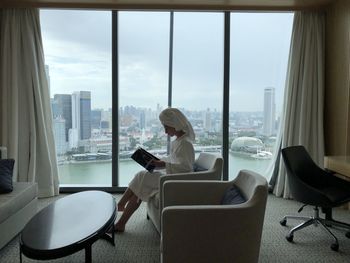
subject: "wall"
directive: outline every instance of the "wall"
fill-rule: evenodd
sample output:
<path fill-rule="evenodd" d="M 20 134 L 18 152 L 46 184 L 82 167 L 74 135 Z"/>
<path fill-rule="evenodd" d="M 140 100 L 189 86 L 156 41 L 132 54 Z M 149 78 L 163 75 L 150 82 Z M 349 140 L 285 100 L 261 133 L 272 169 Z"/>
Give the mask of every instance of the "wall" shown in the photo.
<path fill-rule="evenodd" d="M 350 25 L 350 0 L 338 0 L 327 9 L 326 36 L 326 74 L 325 105 L 325 116 L 324 120 L 325 130 L 325 143 L 326 155 L 350 155 L 350 129 L 349 94 L 350 84 L 349 80 L 350 66 L 350 43 L 349 39 Z"/>
<path fill-rule="evenodd" d="M 163 9 L 164 10 L 179 10 L 183 9 L 190 10 L 261 10 L 311 10 L 325 7 L 330 3 L 337 0 L 214 0 L 200 0 L 202 1 L 194 0 L 121 0 L 42 0 L 0 0 L 0 8 L 20 8 L 37 7 L 60 8 L 81 8 L 104 9 L 111 9 L 128 10 L 133 9 L 138 10 L 142 9 L 155 10 Z"/>

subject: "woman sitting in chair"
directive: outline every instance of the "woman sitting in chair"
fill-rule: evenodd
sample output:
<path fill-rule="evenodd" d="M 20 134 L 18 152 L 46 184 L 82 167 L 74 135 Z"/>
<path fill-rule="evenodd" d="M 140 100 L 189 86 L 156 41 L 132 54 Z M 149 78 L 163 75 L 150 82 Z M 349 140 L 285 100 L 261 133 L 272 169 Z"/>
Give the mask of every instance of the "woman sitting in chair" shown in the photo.
<path fill-rule="evenodd" d="M 129 186 L 118 203 L 117 207 L 118 211 L 123 211 L 122 215 L 115 225 L 115 232 L 124 232 L 127 221 L 140 205 L 142 201 L 146 202 L 159 191 L 159 177 L 165 174 L 192 172 L 195 159 L 194 149 L 192 143 L 195 139 L 195 135 L 191 124 L 181 111 L 175 108 L 167 108 L 160 113 L 159 117 L 160 121 L 164 127 L 166 134 L 171 137 L 176 136 L 175 140 L 171 142 L 170 155 L 160 160 L 152 160 L 151 165 L 155 166 L 156 171 L 150 172 L 146 170 L 138 172 L 129 184 Z"/>

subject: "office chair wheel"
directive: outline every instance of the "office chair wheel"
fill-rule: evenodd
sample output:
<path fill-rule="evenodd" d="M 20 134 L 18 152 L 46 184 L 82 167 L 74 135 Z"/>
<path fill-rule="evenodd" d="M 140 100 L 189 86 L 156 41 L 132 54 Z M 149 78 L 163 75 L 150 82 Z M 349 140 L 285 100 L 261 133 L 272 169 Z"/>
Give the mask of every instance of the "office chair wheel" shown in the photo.
<path fill-rule="evenodd" d="M 338 251 L 339 247 L 339 245 L 335 243 L 334 243 L 331 245 L 331 249 L 334 251 Z"/>
<path fill-rule="evenodd" d="M 292 242 L 294 237 L 294 235 L 292 234 L 288 234 L 286 237 L 287 241 Z"/>
<path fill-rule="evenodd" d="M 348 238 L 350 238 L 350 232 L 346 232 L 345 236 Z"/>
<path fill-rule="evenodd" d="M 281 220 L 280 223 L 282 226 L 286 226 L 286 224 L 287 220 L 285 218 Z"/>

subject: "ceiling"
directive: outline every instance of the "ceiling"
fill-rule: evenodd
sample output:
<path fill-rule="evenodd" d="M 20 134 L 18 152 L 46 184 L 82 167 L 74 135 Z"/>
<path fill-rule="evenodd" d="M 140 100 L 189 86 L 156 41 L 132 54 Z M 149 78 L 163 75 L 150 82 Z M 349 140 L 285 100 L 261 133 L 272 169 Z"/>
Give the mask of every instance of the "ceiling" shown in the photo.
<path fill-rule="evenodd" d="M 0 0 L 0 7 L 6 8 L 37 7 L 84 8 L 103 9 L 155 9 L 176 10 L 180 9 L 197 10 L 305 10 L 325 8 L 328 5 L 337 0 Z"/>

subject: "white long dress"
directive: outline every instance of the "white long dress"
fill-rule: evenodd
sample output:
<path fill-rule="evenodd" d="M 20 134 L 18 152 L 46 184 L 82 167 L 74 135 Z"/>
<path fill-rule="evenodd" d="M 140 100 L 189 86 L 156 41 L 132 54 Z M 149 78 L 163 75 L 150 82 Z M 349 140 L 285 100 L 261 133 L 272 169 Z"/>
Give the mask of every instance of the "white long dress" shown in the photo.
<path fill-rule="evenodd" d="M 150 197 L 156 194 L 159 190 L 159 177 L 165 174 L 169 174 L 189 172 L 193 171 L 193 168 L 195 157 L 193 145 L 186 135 L 184 135 L 174 140 L 171 144 L 170 151 L 170 155 L 162 159 L 166 164 L 165 169 L 157 170 L 150 172 L 146 170 L 141 171 L 137 173 L 133 179 L 129 184 L 129 187 L 137 197 L 143 201 L 148 201 Z"/>

